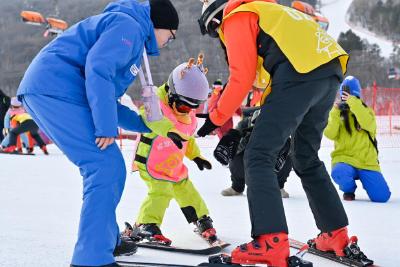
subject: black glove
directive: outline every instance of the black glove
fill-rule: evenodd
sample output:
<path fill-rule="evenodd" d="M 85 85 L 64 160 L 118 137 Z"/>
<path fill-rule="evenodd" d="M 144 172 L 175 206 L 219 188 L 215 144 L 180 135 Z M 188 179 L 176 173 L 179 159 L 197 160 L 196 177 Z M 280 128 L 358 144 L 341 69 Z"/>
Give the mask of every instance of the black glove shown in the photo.
<path fill-rule="evenodd" d="M 240 131 L 239 131 L 235 129 L 230 129 L 227 134 L 222 137 L 214 151 L 214 157 L 223 165 L 228 165 L 229 163 L 233 158 L 236 154 L 240 142 L 241 136 L 242 138 Z"/>
<path fill-rule="evenodd" d="M 208 161 L 199 157 L 194 158 L 193 160 L 197 165 L 198 167 L 201 171 L 205 169 L 211 169 L 212 167 L 211 163 Z"/>
<path fill-rule="evenodd" d="M 176 133 L 172 132 L 168 132 L 167 135 L 167 137 L 171 139 L 176 146 L 180 149 L 182 149 L 183 145 L 182 142 L 186 141 L 188 141 L 184 139 Z"/>
<path fill-rule="evenodd" d="M 201 137 L 204 137 L 209 134 L 217 128 L 219 127 L 212 122 L 209 117 L 209 114 L 196 114 L 196 117 L 201 118 L 206 118 L 205 122 L 202 127 L 198 130 L 197 135 Z"/>
<path fill-rule="evenodd" d="M 291 144 L 291 138 L 289 137 L 286 142 L 284 146 L 281 150 L 278 155 L 278 158 L 274 168 L 274 171 L 277 173 L 282 169 L 290 152 Z"/>

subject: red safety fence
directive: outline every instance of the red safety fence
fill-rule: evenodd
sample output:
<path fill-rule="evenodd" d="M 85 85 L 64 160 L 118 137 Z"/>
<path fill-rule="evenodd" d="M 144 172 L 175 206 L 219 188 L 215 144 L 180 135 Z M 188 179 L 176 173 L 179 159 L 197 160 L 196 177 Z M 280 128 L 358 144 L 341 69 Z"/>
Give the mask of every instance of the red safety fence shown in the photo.
<path fill-rule="evenodd" d="M 375 112 L 377 121 L 378 133 L 378 142 L 380 147 L 400 147 L 400 88 L 387 88 L 378 86 L 375 82 L 373 86 L 362 89 L 362 98 L 367 105 L 373 108 Z"/>

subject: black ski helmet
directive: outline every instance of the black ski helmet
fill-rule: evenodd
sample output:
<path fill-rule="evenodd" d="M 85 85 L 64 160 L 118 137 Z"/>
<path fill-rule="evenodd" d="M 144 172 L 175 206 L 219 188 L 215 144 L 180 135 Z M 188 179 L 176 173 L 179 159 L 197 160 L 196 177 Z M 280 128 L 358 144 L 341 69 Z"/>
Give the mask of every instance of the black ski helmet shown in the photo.
<path fill-rule="evenodd" d="M 203 35 L 207 34 L 214 38 L 218 38 L 218 33 L 217 29 L 221 24 L 223 16 L 223 10 L 227 4 L 228 0 L 201 0 L 203 3 L 202 14 L 198 21 L 200 28 L 201 32 Z"/>

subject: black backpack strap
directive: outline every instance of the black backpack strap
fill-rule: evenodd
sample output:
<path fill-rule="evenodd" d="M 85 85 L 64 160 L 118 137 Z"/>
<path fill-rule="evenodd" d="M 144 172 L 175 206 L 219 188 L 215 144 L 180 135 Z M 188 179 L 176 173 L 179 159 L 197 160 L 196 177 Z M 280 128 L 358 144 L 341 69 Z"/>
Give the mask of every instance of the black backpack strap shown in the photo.
<path fill-rule="evenodd" d="M 370 133 L 371 132 L 366 131 L 368 135 L 370 141 L 371 141 L 377 152 L 378 155 L 379 153 L 379 152 L 377 140 L 376 137 L 374 140 L 372 137 Z"/>
<path fill-rule="evenodd" d="M 373 139 L 370 133 L 371 132 L 369 132 L 365 130 L 367 132 L 369 139 L 372 143 L 377 152 L 377 155 L 379 155 L 378 143 L 376 138 Z M 379 163 L 379 159 L 377 159 L 378 165 Z"/>

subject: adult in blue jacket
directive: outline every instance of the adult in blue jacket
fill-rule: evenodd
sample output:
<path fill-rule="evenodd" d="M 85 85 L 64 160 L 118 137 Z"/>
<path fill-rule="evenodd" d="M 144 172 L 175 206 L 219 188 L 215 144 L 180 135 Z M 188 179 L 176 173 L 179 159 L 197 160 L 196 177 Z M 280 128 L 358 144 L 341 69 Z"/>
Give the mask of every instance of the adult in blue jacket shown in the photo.
<path fill-rule="evenodd" d="M 120 240 L 115 212 L 124 188 L 126 173 L 125 164 L 121 153 L 114 141 L 118 126 L 132 131 L 145 132 L 149 130 L 138 115 L 116 101 L 126 92 L 128 87 L 134 80 L 141 65 L 142 54 L 145 46 L 148 56 L 159 56 L 159 48 L 163 47 L 174 38 L 179 22 L 178 15 L 170 0 L 152 0 L 142 3 L 135 0 L 119 0 L 108 5 L 102 14 L 90 17 L 76 24 L 43 48 L 31 63 L 18 89 L 18 95 L 26 108 L 40 127 L 79 169 L 83 179 L 83 204 L 81 212 L 78 236 L 72 259 L 72 266 L 117 266 L 113 256 L 136 253 L 136 246 Z"/>

